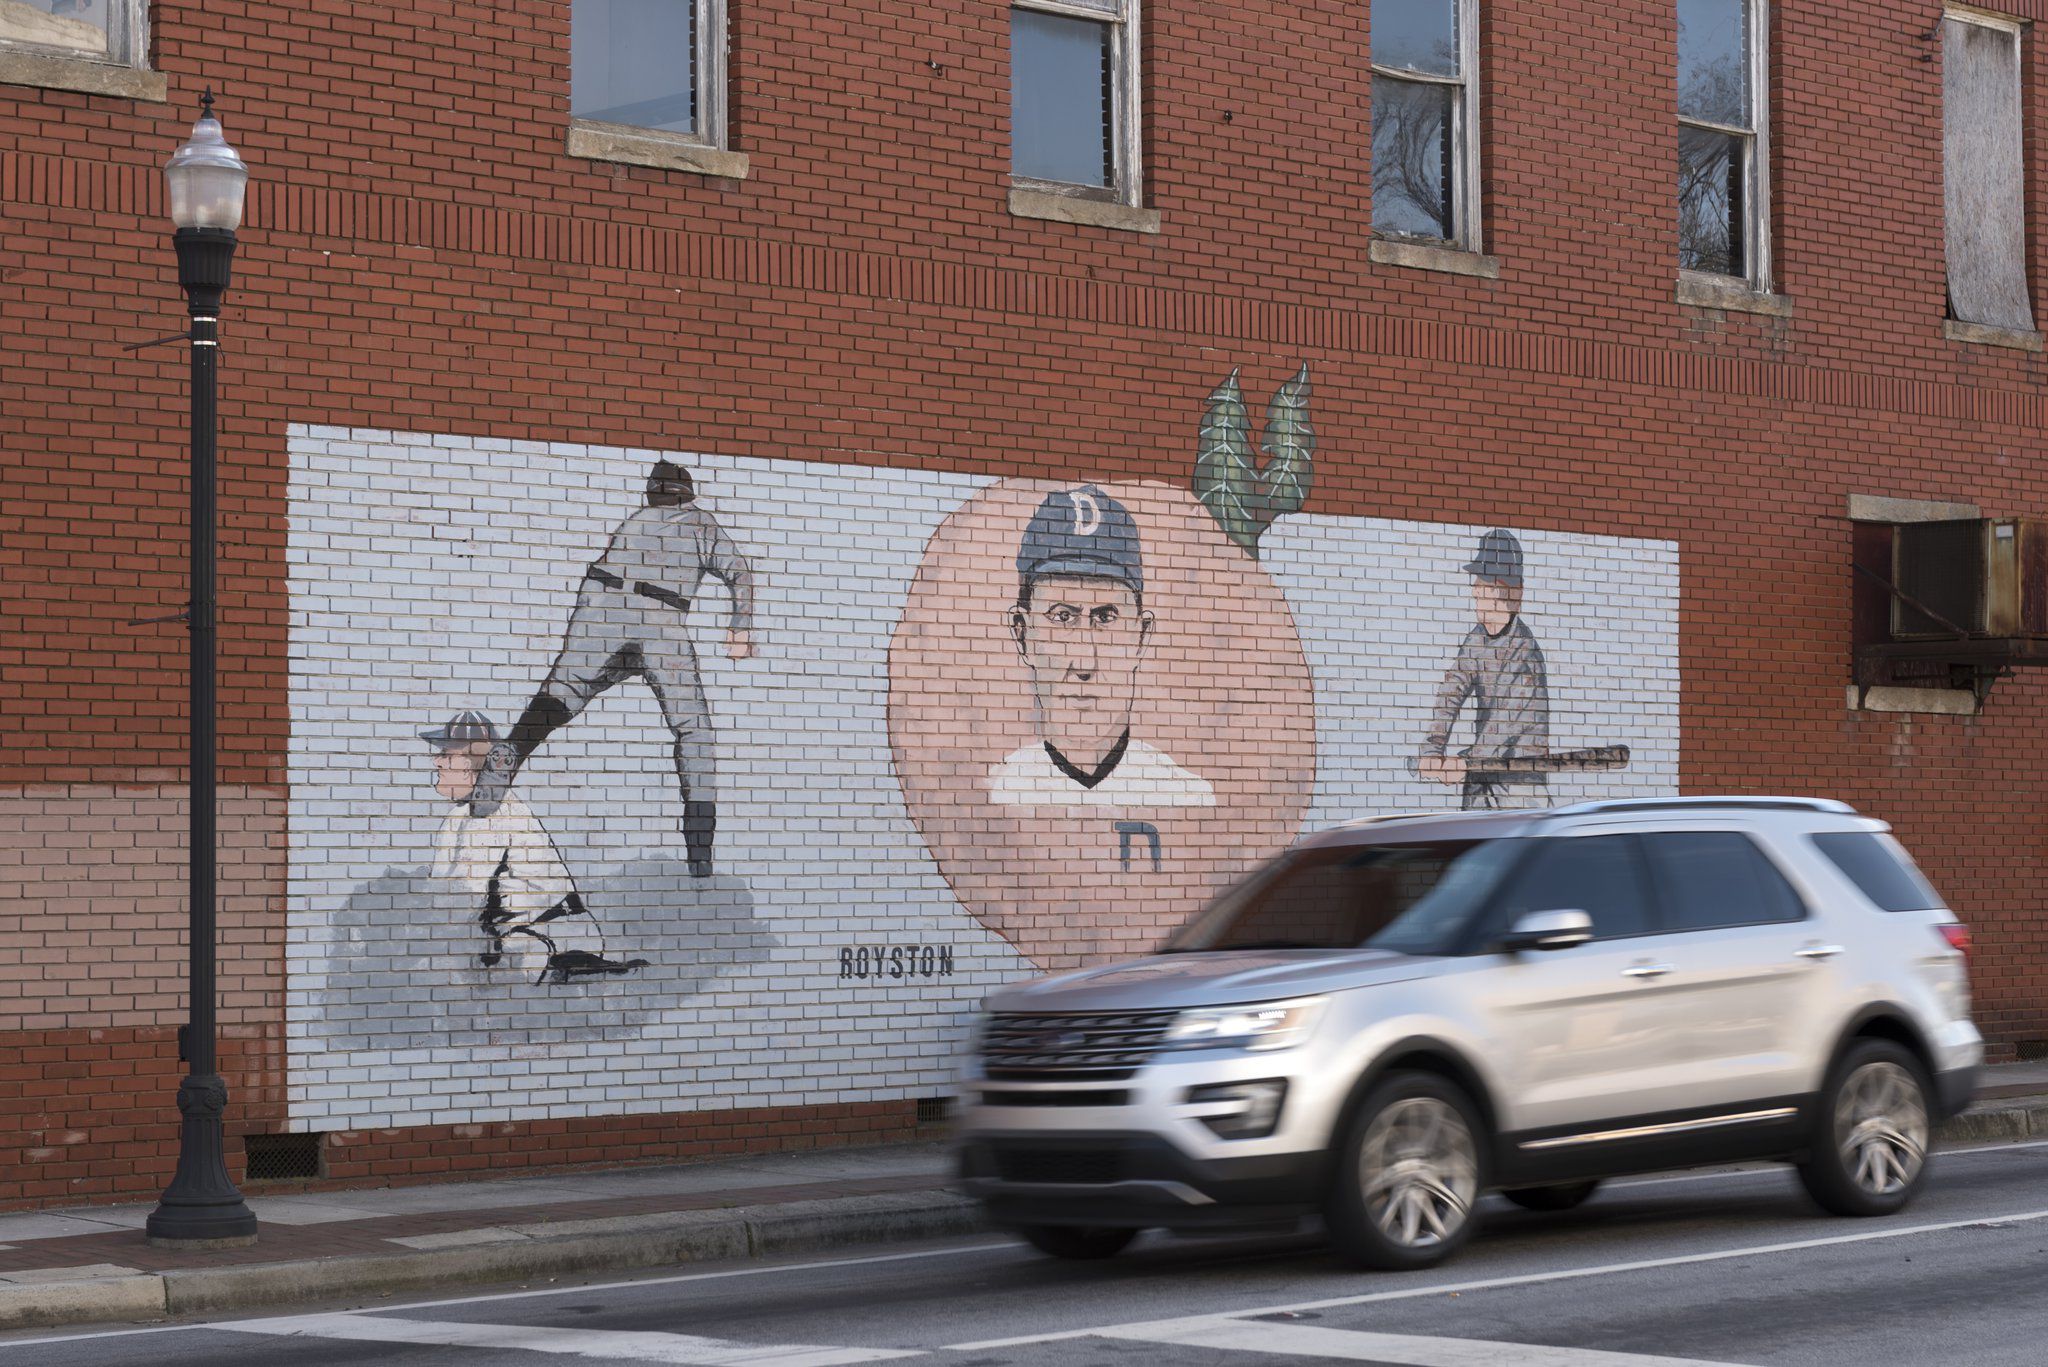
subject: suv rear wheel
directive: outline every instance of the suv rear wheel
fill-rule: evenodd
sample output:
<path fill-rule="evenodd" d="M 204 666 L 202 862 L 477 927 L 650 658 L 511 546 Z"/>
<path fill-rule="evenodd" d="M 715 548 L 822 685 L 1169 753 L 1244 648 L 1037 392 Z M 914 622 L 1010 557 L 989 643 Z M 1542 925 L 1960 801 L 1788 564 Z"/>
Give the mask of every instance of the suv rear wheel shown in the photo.
<path fill-rule="evenodd" d="M 1016 1232 L 1039 1251 L 1054 1257 L 1070 1260 L 1089 1261 L 1109 1259 L 1120 1252 L 1134 1239 L 1138 1231 L 1130 1228 L 1110 1228 L 1029 1225 L 1018 1227 Z"/>
<path fill-rule="evenodd" d="M 1834 1065 L 1823 1093 L 1809 1159 L 1798 1167 L 1803 1185 L 1816 1202 L 1831 1213 L 1847 1216 L 1879 1216 L 1894 1213 L 1908 1202 L 1924 1178 L 1930 1133 L 1928 1087 L 1918 1059 L 1897 1043 L 1879 1039 L 1857 1040 Z"/>
<path fill-rule="evenodd" d="M 1336 1172 L 1324 1213 L 1334 1244 L 1345 1257 L 1366 1266 L 1389 1271 L 1428 1267 L 1450 1256 L 1471 1235 L 1476 1199 L 1482 1187 L 1481 1126 L 1472 1102 L 1454 1083 L 1428 1072 L 1396 1072 L 1377 1082 L 1351 1114 L 1337 1155 Z"/>

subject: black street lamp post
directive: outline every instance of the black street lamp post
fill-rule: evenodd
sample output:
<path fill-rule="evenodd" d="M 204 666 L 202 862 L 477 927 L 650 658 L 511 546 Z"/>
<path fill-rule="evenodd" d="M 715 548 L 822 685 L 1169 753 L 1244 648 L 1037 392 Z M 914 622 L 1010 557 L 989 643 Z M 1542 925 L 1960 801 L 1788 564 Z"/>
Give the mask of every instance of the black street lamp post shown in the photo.
<path fill-rule="evenodd" d="M 145 1228 L 150 1242 L 190 1247 L 198 1243 L 247 1243 L 255 1240 L 258 1222 L 227 1174 L 223 1145 L 223 1120 L 228 1090 L 216 1070 L 216 604 L 215 599 L 218 316 L 228 282 L 247 180 L 247 167 L 225 139 L 208 91 L 190 138 L 166 165 L 180 284 L 187 296 L 191 351 L 191 583 L 187 617 L 190 636 L 190 786 L 189 1027 L 182 1033 L 181 1055 L 190 1065 L 176 1097 L 183 1121 L 177 1168 Z"/>

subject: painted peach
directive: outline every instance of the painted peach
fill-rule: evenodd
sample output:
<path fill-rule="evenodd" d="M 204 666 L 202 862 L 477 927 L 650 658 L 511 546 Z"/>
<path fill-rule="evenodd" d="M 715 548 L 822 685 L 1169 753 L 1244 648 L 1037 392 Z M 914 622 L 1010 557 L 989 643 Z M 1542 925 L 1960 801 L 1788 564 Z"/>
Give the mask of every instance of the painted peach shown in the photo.
<path fill-rule="evenodd" d="M 1193 496 L 1161 484 L 1066 485 L 1015 479 L 994 485 L 957 509 L 932 536 L 891 646 L 889 722 L 894 761 L 912 818 L 963 906 L 1044 968 L 1055 969 L 1147 952 L 1221 888 L 1295 837 L 1311 799 L 1315 767 L 1313 689 L 1288 602 L 1266 571 L 1229 540 Z M 1020 559 L 1035 568 L 1027 597 Z"/>

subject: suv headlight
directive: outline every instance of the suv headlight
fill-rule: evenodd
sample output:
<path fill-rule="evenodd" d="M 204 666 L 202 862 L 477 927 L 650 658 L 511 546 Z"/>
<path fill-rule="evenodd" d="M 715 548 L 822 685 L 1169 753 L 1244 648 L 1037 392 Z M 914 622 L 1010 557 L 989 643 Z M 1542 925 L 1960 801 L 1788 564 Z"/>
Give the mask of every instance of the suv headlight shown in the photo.
<path fill-rule="evenodd" d="M 1170 1048 L 1239 1048 L 1252 1051 L 1268 1051 L 1294 1047 L 1310 1035 L 1327 1002 L 1323 997 L 1182 1011 L 1168 1031 L 1163 1044 Z"/>

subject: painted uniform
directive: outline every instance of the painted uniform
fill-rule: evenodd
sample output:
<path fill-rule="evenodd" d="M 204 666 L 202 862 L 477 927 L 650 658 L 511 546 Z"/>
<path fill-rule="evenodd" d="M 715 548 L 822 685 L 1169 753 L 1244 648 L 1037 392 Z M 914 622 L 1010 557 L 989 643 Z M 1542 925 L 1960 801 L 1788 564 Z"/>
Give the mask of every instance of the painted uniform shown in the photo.
<path fill-rule="evenodd" d="M 1461 709 L 1469 703 L 1473 709 L 1475 737 L 1464 757 L 1470 770 L 1485 771 L 1487 761 L 1549 752 L 1549 710 L 1547 672 L 1541 647 L 1518 613 L 1498 637 L 1476 624 L 1465 636 L 1437 694 L 1432 728 L 1424 742 L 1423 756 L 1443 756 Z M 1543 805 L 1547 792 L 1547 776 L 1536 772 L 1465 781 L 1462 807 L 1469 809 Z"/>
<path fill-rule="evenodd" d="M 687 796 L 711 801 L 714 761 L 709 709 L 685 615 L 706 574 L 723 581 L 732 593 L 731 629 L 744 632 L 752 625 L 752 573 L 747 561 L 709 512 L 690 504 L 642 508 L 619 525 L 604 553 L 589 567 L 565 633 L 562 650 L 541 689 L 567 708 L 566 720 L 580 714 L 593 698 L 630 677 L 645 677 L 675 738 L 675 764 Z"/>
<path fill-rule="evenodd" d="M 515 795 L 506 795 L 488 816 L 476 816 L 467 800 L 456 804 L 437 835 L 435 876 L 457 880 L 478 907 L 478 922 L 493 944 L 484 957 L 489 964 L 502 952 L 517 970 L 543 981 L 553 969 L 556 981 L 565 981 L 605 954 L 601 929 L 583 904 L 552 841 L 528 807 Z"/>
<path fill-rule="evenodd" d="M 1168 754 L 1145 742 L 1126 736 L 1112 756 L 1115 762 L 1103 770 L 1082 774 L 1046 741 L 1020 747 L 990 771 L 989 786 L 991 800 L 998 805 L 1101 807 L 1105 808 L 1208 807 L 1216 805 L 1213 789 L 1207 781 L 1177 764 Z"/>
<path fill-rule="evenodd" d="M 709 512 L 687 500 L 643 507 L 619 524 L 603 554 L 587 569 L 557 660 L 511 735 L 511 760 L 493 766 L 486 802 L 496 797 L 525 758 L 555 729 L 579 715 L 595 697 L 629 678 L 645 678 L 672 736 L 674 764 L 684 806 L 684 832 L 693 874 L 708 876 L 715 828 L 715 748 L 710 713 L 687 620 L 688 608 L 706 575 L 722 581 L 732 593 L 730 629 L 744 633 L 753 625 L 753 574 L 747 560 Z"/>

